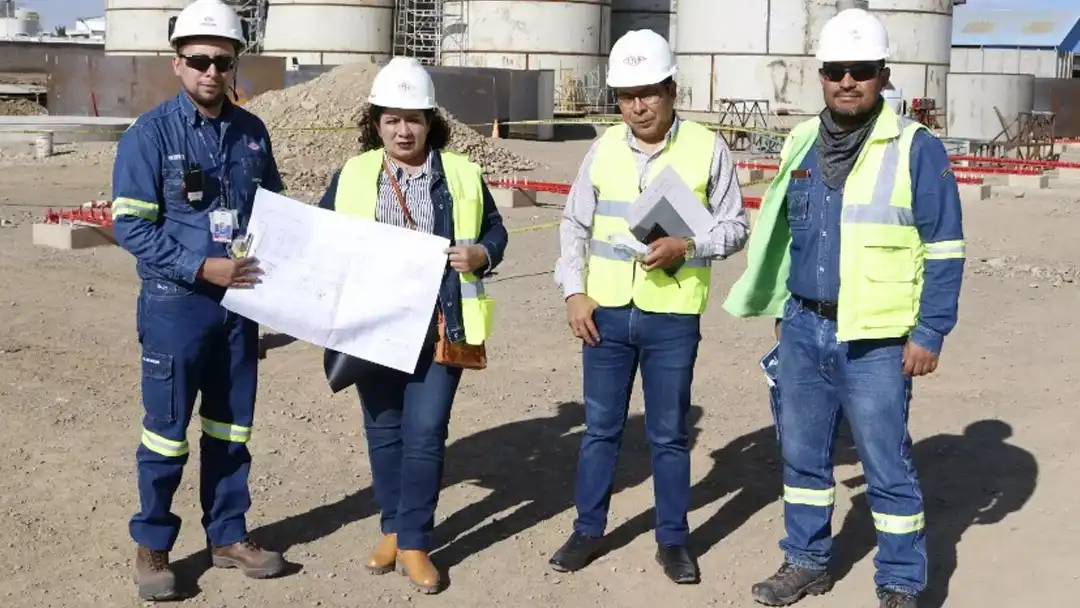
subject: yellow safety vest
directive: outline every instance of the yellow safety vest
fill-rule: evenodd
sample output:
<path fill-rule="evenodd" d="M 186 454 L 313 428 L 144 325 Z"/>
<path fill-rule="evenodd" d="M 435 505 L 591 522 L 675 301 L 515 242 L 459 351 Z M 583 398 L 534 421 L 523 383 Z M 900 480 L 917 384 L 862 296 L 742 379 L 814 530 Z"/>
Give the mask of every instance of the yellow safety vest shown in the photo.
<path fill-rule="evenodd" d="M 840 235 L 840 288 L 838 306 L 837 339 L 843 341 L 907 336 L 917 323 L 927 248 L 922 242 L 913 217 L 910 157 L 914 134 L 926 126 L 898 115 L 885 105 L 845 184 Z M 783 303 L 789 296 L 786 285 L 790 269 L 791 230 L 782 212 L 792 169 L 799 167 L 817 137 L 820 120 L 815 118 L 795 126 L 784 145 L 779 172 L 766 194 L 748 251 L 748 269 L 735 285 L 723 307 L 734 315 L 743 317 L 767 314 L 779 317 Z M 939 244 L 944 253 L 931 252 L 930 257 L 957 257 L 945 251 L 953 242 Z"/>
<path fill-rule="evenodd" d="M 613 247 L 609 242 L 610 235 L 621 234 L 632 237 L 626 217 L 630 206 L 639 196 L 639 173 L 632 151 L 627 142 L 627 126 L 623 124 L 609 128 L 601 137 L 591 166 L 590 180 L 597 193 L 597 207 L 593 218 L 585 293 L 603 307 L 618 307 L 632 303 L 642 310 L 663 313 L 702 314 L 706 308 L 711 281 L 711 260 L 692 258 L 684 263 L 673 278 L 661 270 L 645 271 L 639 264 Z M 652 165 L 647 181 L 651 182 L 662 169 L 670 164 L 697 196 L 704 206 L 708 207 L 707 190 L 716 134 L 696 122 L 683 121 L 672 139 Z"/>
<path fill-rule="evenodd" d="M 483 181 L 481 168 L 463 155 L 441 150 L 441 160 L 453 202 L 454 244 L 459 245 L 472 245 L 478 243 L 483 215 Z M 384 151 L 379 148 L 350 158 L 341 170 L 335 195 L 335 211 L 374 221 L 378 195 L 378 181 L 382 166 Z M 461 283 L 461 307 L 466 343 L 472 345 L 482 345 L 490 336 L 493 330 L 495 301 L 486 294 L 482 281 L 471 272 L 459 272 Z"/>

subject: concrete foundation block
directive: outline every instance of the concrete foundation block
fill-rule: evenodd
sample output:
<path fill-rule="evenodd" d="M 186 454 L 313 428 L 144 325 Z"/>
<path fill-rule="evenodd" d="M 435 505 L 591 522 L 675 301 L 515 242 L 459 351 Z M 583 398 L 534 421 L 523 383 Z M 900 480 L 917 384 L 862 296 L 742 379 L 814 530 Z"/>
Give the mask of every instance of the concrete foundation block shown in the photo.
<path fill-rule="evenodd" d="M 754 182 L 760 182 L 764 180 L 764 171 L 760 169 L 737 168 L 737 178 L 740 184 L 746 184 Z"/>
<path fill-rule="evenodd" d="M 109 227 L 86 226 L 67 224 L 55 224 L 35 223 L 32 228 L 32 238 L 34 246 L 42 246 L 65 250 L 74 250 L 116 244 L 113 229 Z"/>
<path fill-rule="evenodd" d="M 1015 188 L 1036 189 L 1049 189 L 1049 177 L 1045 175 L 1008 175 L 1008 185 Z"/>
<path fill-rule="evenodd" d="M 961 198 L 964 201 L 970 200 L 979 201 L 986 200 L 992 197 L 992 185 L 983 183 L 985 184 L 959 184 L 958 187 Z"/>
<path fill-rule="evenodd" d="M 509 188 L 492 188 L 491 191 L 496 207 L 501 208 L 511 208 L 530 207 L 535 206 L 537 197 L 536 191 L 531 189 Z"/>

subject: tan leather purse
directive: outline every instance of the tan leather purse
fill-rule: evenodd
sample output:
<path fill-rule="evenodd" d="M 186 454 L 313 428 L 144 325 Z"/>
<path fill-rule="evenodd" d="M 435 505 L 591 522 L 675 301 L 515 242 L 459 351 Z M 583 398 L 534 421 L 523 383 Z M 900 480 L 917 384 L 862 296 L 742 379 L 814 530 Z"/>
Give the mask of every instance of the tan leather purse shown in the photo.
<path fill-rule="evenodd" d="M 435 346 L 434 357 L 435 362 L 445 366 L 479 370 L 485 369 L 487 365 L 486 349 L 485 345 L 471 345 L 464 342 L 453 343 L 447 338 L 445 330 L 445 319 L 441 307 L 438 312 L 437 324 L 438 336 Z M 383 169 L 396 195 L 407 225 L 409 229 L 416 230 L 416 224 L 408 208 L 403 194 L 398 183 L 384 157 Z"/>

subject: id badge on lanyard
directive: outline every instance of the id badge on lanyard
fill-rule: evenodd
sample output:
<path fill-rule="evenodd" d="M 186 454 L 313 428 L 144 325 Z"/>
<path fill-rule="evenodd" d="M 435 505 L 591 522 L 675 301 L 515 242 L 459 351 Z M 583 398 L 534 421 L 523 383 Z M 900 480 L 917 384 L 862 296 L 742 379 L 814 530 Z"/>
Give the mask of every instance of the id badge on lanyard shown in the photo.
<path fill-rule="evenodd" d="M 210 213 L 210 225 L 213 241 L 219 243 L 231 243 L 235 232 L 238 228 L 238 215 L 236 210 L 226 209 L 218 209 Z"/>

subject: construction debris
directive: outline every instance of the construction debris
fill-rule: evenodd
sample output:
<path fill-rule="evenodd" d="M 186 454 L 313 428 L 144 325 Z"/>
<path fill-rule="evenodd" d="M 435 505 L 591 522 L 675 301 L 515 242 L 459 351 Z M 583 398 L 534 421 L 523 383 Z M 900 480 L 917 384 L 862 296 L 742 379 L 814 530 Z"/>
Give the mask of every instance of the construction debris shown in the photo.
<path fill-rule="evenodd" d="M 274 154 L 291 195 L 303 193 L 318 194 L 326 187 L 332 174 L 350 157 L 360 152 L 359 132 L 357 128 L 372 81 L 380 67 L 377 63 L 357 62 L 342 65 L 310 81 L 281 90 L 269 91 L 254 98 L 244 106 L 262 119 L 270 130 Z M 466 154 L 490 175 L 510 174 L 537 168 L 535 162 L 515 154 L 454 119 L 444 111 L 453 135 L 448 149 Z"/>

